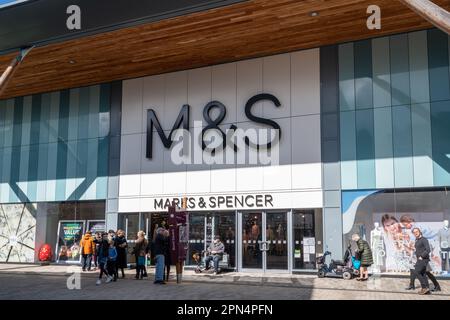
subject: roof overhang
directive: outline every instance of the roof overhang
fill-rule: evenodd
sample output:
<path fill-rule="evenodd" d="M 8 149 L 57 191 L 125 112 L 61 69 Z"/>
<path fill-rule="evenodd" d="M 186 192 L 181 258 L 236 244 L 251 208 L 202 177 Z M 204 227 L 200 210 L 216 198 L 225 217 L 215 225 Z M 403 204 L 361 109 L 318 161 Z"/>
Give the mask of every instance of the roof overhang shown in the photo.
<path fill-rule="evenodd" d="M 31 94 L 169 72 L 298 50 L 428 28 L 433 26 L 396 0 L 250 0 L 224 6 L 225 2 L 220 6 L 150 22 L 142 20 L 131 22 L 124 18 L 112 23 L 108 14 L 97 8 L 94 15 L 105 28 L 85 30 L 69 39 L 55 37 L 24 44 L 16 42 L 7 49 L 28 44 L 37 44 L 24 61 L 9 84 L 2 98 Z M 371 5 L 378 5 L 381 9 L 381 30 L 368 30 L 366 23 L 368 17 L 367 8 Z M 0 71 L 4 69 L 16 53 L 0 55 Z M 54 0 L 29 1 L 36 4 L 49 2 L 74 3 L 78 1 Z M 450 3 L 445 0 L 436 0 L 435 3 L 450 10 Z M 170 0 L 174 3 L 186 3 L 190 1 Z M 86 1 L 90 3 L 105 2 L 104 0 Z M 12 44 L 15 38 L 11 35 L 7 37 Z M 25 6 L 26 2 L 16 7 Z"/>

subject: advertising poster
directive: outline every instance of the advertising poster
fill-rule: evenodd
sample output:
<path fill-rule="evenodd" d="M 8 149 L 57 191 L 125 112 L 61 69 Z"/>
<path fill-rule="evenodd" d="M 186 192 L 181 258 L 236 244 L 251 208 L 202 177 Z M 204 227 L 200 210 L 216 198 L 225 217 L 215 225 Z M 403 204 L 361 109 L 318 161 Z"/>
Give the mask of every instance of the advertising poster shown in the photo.
<path fill-rule="evenodd" d="M 88 220 L 87 223 L 87 230 L 91 231 L 92 235 L 95 235 L 96 232 L 100 232 L 101 233 L 106 231 L 106 229 L 105 220 Z"/>
<path fill-rule="evenodd" d="M 358 234 L 371 245 L 374 263 L 371 267 L 378 272 L 391 273 L 408 273 L 414 266 L 417 260 L 415 252 L 415 238 L 413 232 L 413 228 L 419 228 L 429 243 L 431 251 L 429 264 L 433 272 L 439 274 L 443 272 L 448 273 L 448 267 L 442 258 L 444 249 L 440 240 L 444 225 L 443 221 L 449 219 L 449 212 L 445 210 L 429 210 L 434 207 L 438 207 L 442 194 L 429 192 L 417 193 L 399 193 L 395 194 L 376 191 L 360 191 L 356 192 L 346 192 L 343 196 L 343 226 L 344 242 L 352 244 L 352 250 L 356 249 L 355 243 L 351 241 L 352 234 Z M 398 209 L 394 212 L 395 204 Z M 402 198 L 402 203 L 397 199 Z"/>
<path fill-rule="evenodd" d="M 81 261 L 80 246 L 80 241 L 82 238 L 84 230 L 84 221 L 70 220 L 65 221 L 59 221 L 58 230 L 58 237 L 56 249 L 57 255 L 57 263 L 78 263 Z"/>

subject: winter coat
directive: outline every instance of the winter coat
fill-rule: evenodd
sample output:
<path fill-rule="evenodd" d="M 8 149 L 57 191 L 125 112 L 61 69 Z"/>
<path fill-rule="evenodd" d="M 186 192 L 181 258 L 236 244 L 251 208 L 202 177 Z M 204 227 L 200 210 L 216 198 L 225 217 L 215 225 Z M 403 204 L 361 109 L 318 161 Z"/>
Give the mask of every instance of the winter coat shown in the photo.
<path fill-rule="evenodd" d="M 120 268 L 126 268 L 127 266 L 127 249 L 126 251 L 127 245 L 127 240 L 123 237 L 115 237 L 114 242 L 115 240 L 115 245 L 117 252 L 117 267 Z M 125 247 L 121 247 L 119 246 L 125 243 Z"/>
<path fill-rule="evenodd" d="M 112 261 L 116 261 L 117 257 L 117 251 L 115 247 L 110 247 L 108 253 L 108 260 Z"/>
<path fill-rule="evenodd" d="M 367 241 L 363 240 L 364 239 L 359 239 L 357 242 L 359 256 L 360 256 L 361 265 L 364 266 L 369 266 L 373 264 L 373 258 L 372 251 Z"/>
<path fill-rule="evenodd" d="M 85 234 L 80 244 L 81 248 L 81 253 L 84 254 L 93 254 L 95 251 L 95 245 L 93 239 L 93 238 L 89 233 Z"/>
<path fill-rule="evenodd" d="M 148 252 L 148 241 L 145 239 L 138 239 L 133 250 L 133 254 L 135 255 L 136 259 L 140 256 L 145 256 Z"/>
<path fill-rule="evenodd" d="M 157 234 L 154 241 L 153 242 L 151 247 L 151 251 L 153 256 L 162 255 L 164 255 L 166 251 L 166 243 L 165 238 L 163 235 L 159 234 Z"/>

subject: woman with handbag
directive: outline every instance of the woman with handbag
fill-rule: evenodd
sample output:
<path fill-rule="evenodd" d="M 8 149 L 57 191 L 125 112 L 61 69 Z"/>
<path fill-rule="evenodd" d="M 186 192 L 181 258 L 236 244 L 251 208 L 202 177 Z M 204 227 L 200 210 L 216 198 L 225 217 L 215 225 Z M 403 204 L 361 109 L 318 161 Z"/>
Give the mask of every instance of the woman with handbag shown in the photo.
<path fill-rule="evenodd" d="M 356 242 L 358 248 L 356 252 L 356 258 L 361 261 L 360 272 L 360 277 L 355 280 L 360 281 L 364 281 L 368 280 L 368 272 L 367 268 L 371 266 L 373 263 L 373 257 L 372 252 L 370 246 L 367 241 L 361 239 L 359 235 L 357 234 L 353 234 L 352 236 L 352 240 Z"/>
<path fill-rule="evenodd" d="M 135 256 L 136 260 L 136 274 L 135 278 L 136 280 L 141 279 L 143 279 L 144 275 L 146 272 L 146 268 L 145 266 L 148 242 L 145 238 L 145 234 L 143 231 L 139 231 L 137 235 L 137 238 L 135 246 L 133 252 Z"/>

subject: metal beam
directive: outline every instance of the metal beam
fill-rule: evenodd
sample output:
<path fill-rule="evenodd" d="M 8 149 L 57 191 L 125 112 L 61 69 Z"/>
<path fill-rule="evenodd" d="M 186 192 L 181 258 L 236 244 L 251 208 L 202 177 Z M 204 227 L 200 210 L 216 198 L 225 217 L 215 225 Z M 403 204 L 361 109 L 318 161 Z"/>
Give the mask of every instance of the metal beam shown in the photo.
<path fill-rule="evenodd" d="M 438 28 L 450 35 L 450 13 L 444 9 L 437 5 L 431 1 L 427 0 L 397 0 L 399 1 L 424 18 Z"/>
<path fill-rule="evenodd" d="M 8 83 L 11 79 L 14 73 L 25 57 L 31 50 L 34 47 L 27 47 L 29 48 L 24 48 L 20 50 L 19 54 L 12 60 L 6 69 L 3 73 L 0 78 L 0 97 L 6 88 Z"/>

